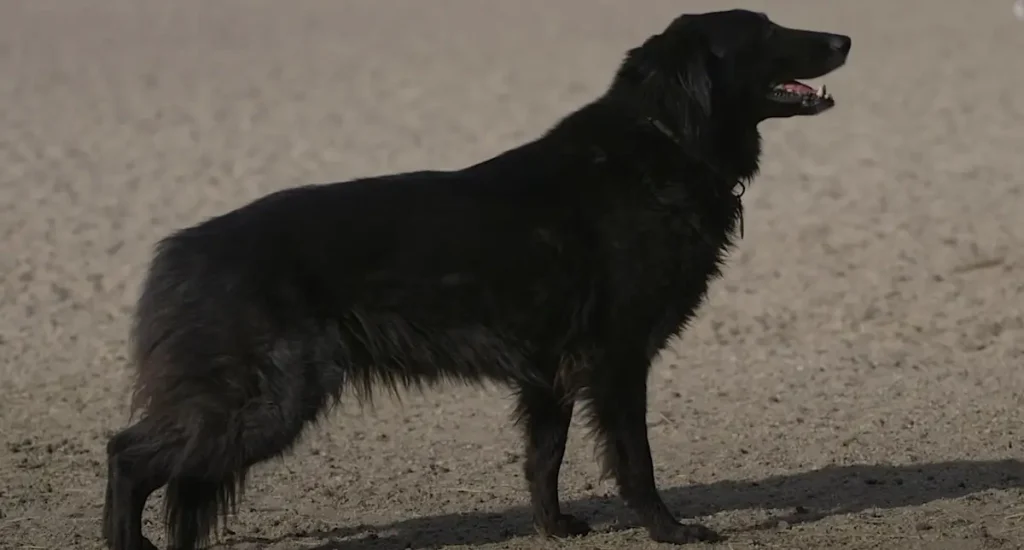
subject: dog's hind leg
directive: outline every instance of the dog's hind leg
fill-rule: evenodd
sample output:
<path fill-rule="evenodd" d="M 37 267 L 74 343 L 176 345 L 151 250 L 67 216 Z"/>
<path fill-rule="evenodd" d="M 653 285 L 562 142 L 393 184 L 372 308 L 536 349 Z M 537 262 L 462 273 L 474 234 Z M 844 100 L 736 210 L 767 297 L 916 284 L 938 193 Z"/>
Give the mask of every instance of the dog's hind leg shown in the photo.
<path fill-rule="evenodd" d="M 654 541 L 681 544 L 702 541 L 715 541 L 721 538 L 717 533 L 699 524 L 683 524 L 677 521 L 663 501 L 657 490 L 646 422 L 647 396 L 646 379 L 650 363 L 640 354 L 635 356 L 617 356 L 615 363 L 606 358 L 593 369 L 588 393 L 591 422 L 600 438 L 599 445 L 602 455 L 605 475 L 613 475 L 617 482 L 621 496 L 636 514 Z"/>
<path fill-rule="evenodd" d="M 520 389 L 516 413 L 518 422 L 523 425 L 525 432 L 526 455 L 524 472 L 530 490 L 535 528 L 543 535 L 560 538 L 587 534 L 590 530 L 587 523 L 570 515 L 561 513 L 558 491 L 558 483 L 560 468 L 563 459 L 573 408 L 572 400 L 559 391 L 542 387 L 525 387 Z"/>
<path fill-rule="evenodd" d="M 196 550 L 207 543 L 220 518 L 233 511 L 237 496 L 242 492 L 248 467 L 282 454 L 295 442 L 306 420 L 297 416 L 291 423 L 272 402 L 260 404 L 231 414 L 223 411 L 201 413 L 183 403 L 177 411 L 163 411 L 158 420 L 151 416 L 114 436 L 108 444 L 108 489 L 104 515 L 104 535 L 111 550 L 155 550 L 154 546 L 142 536 L 141 518 L 146 499 L 156 489 L 166 484 L 164 519 L 169 547 L 179 550 Z"/>
<path fill-rule="evenodd" d="M 155 546 L 142 535 L 142 516 L 145 504 L 149 496 L 167 481 L 168 472 L 165 468 L 165 458 L 159 440 L 159 435 L 150 422 L 143 420 L 112 437 L 108 443 L 108 476 L 103 521 L 103 536 L 111 550 L 156 550 Z"/>

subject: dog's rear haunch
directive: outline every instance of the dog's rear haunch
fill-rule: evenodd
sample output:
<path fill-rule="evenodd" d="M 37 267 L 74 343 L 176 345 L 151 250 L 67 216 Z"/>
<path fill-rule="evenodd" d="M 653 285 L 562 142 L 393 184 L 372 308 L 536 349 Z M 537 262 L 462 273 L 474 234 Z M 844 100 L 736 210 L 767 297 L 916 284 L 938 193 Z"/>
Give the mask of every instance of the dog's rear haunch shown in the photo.
<path fill-rule="evenodd" d="M 657 493 L 645 422 L 647 375 L 654 356 L 693 318 L 732 243 L 742 212 L 738 192 L 758 171 L 761 120 L 818 114 L 834 105 L 832 97 L 796 80 L 823 76 L 844 64 L 852 42 L 847 36 L 783 28 L 759 13 L 737 10 L 680 17 L 627 55 L 608 90 L 533 141 L 463 170 L 406 173 L 281 191 L 170 236 L 159 244 L 138 303 L 131 337 L 137 376 L 133 409 L 142 412 L 137 423 L 111 437 L 103 531 L 110 548 L 122 550 L 155 548 L 142 534 L 142 511 L 149 495 L 164 486 L 167 545 L 184 550 L 208 544 L 219 521 L 233 508 L 251 466 L 287 452 L 305 428 L 345 395 L 364 401 L 377 389 L 397 389 L 449 380 L 497 380 L 517 390 L 516 421 L 525 428 L 525 473 L 537 530 L 546 536 L 563 537 L 588 533 L 587 523 L 561 512 L 557 483 L 573 407 L 582 407 L 596 436 L 604 468 L 654 540 L 677 543 L 719 538 L 703 525 L 677 522 Z"/>

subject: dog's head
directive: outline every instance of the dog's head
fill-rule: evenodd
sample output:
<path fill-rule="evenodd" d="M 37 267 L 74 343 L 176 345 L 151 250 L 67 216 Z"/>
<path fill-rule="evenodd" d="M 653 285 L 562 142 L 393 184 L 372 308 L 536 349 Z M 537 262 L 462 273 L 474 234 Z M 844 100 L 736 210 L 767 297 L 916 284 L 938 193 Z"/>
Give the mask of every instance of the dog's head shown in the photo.
<path fill-rule="evenodd" d="M 655 118 L 684 134 L 697 132 L 711 120 L 754 125 L 766 119 L 819 114 L 833 107 L 836 101 L 823 88 L 819 90 L 798 80 L 822 77 L 845 64 L 851 45 L 851 39 L 844 35 L 787 28 L 776 24 L 763 14 L 744 9 L 680 16 L 662 33 L 654 36 L 630 52 L 618 74 L 616 85 L 629 87 L 635 97 L 639 96 Z"/>

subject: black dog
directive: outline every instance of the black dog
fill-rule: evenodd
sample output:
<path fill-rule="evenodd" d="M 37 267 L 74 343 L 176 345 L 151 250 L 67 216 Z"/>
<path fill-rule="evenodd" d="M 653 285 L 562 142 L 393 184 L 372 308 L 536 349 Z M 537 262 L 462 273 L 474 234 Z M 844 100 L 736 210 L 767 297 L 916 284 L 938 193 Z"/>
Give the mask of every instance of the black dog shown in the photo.
<path fill-rule="evenodd" d="M 833 98 L 793 79 L 821 77 L 844 64 L 852 41 L 846 36 L 783 28 L 757 12 L 728 11 L 684 16 L 628 54 L 606 94 L 563 119 L 542 137 L 474 166 L 452 172 L 426 171 L 284 190 L 165 238 L 158 246 L 137 306 L 132 335 L 137 375 L 133 410 L 145 410 L 139 421 L 110 439 L 104 534 L 111 549 L 153 549 L 141 531 L 141 514 L 148 496 L 166 484 L 165 526 L 171 547 L 190 550 L 206 543 L 220 520 L 233 507 L 250 466 L 287 452 L 303 430 L 348 391 L 358 400 L 369 399 L 375 388 L 420 387 L 443 381 L 497 380 L 517 389 L 517 420 L 525 427 L 525 468 L 537 530 L 559 538 L 588 532 L 587 524 L 560 511 L 557 482 L 574 403 L 583 406 L 600 445 L 604 467 L 654 540 L 677 543 L 718 538 L 706 527 L 678 522 L 657 494 L 645 421 L 647 373 L 654 357 L 696 314 L 742 219 L 739 192 L 757 172 L 760 150 L 759 124 L 763 119 L 818 114 L 833 106 Z"/>

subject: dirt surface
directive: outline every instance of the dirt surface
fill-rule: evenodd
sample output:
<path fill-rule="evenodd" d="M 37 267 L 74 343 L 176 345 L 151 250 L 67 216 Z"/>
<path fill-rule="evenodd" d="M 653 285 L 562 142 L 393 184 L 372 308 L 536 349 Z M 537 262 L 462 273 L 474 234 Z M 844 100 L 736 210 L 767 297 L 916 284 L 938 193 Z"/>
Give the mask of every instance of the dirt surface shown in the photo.
<path fill-rule="evenodd" d="M 825 80 L 839 105 L 824 117 L 765 122 L 765 169 L 748 194 L 746 233 L 701 317 L 652 373 L 650 428 L 660 486 L 673 509 L 727 533 L 722 549 L 999 549 L 1024 547 L 1024 82 L 1024 23 L 1013 18 L 1010 0 L 865 0 L 838 2 L 750 2 L 783 24 L 848 32 L 855 39 L 849 66 Z M 167 232 L 286 186 L 408 169 L 458 168 L 526 140 L 602 90 L 626 49 L 662 28 L 680 11 L 703 11 L 723 3 L 666 0 L 366 1 L 176 0 L 106 0 L 98 2 L 0 0 L 0 478 L 0 549 L 99 549 L 105 437 L 127 423 L 126 320 L 153 243 Z M 523 488 L 518 432 L 509 422 L 508 391 L 457 387 L 380 403 L 374 411 L 344 407 L 307 437 L 292 457 L 258 468 L 221 548 L 374 550 L 395 548 L 582 549 L 655 548 L 598 476 L 590 442 L 574 430 L 561 484 L 569 510 L 593 520 L 600 533 L 560 544 L 533 537 Z M 147 527 L 158 543 L 157 506 L 156 498 L 147 513 Z"/>

